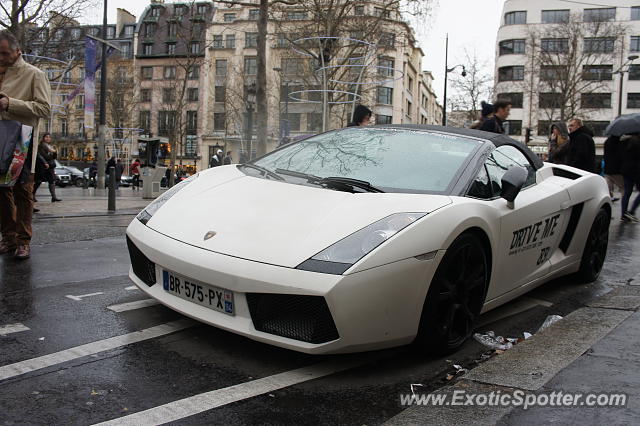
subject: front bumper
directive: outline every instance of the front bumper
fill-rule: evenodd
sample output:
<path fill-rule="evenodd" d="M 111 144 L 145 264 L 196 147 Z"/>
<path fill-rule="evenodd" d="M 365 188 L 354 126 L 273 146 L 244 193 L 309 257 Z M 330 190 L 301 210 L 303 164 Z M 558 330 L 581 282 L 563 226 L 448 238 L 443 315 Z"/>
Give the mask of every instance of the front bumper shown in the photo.
<path fill-rule="evenodd" d="M 428 285 L 443 254 L 439 252 L 433 260 L 407 259 L 348 275 L 331 275 L 266 264 L 212 252 L 175 240 L 149 228 L 134 218 L 127 231 L 128 238 L 155 266 L 156 285 L 149 286 L 130 269 L 130 278 L 139 288 L 171 309 L 208 324 L 269 344 L 310 354 L 356 352 L 390 347 L 410 343 L 415 337 Z M 315 344 L 276 335 L 257 330 L 252 320 L 246 293 L 320 296 L 325 299 L 339 337 L 326 343 Z M 230 316 L 177 297 L 165 291 L 162 285 L 162 267 L 200 282 L 234 291 L 235 315 Z"/>

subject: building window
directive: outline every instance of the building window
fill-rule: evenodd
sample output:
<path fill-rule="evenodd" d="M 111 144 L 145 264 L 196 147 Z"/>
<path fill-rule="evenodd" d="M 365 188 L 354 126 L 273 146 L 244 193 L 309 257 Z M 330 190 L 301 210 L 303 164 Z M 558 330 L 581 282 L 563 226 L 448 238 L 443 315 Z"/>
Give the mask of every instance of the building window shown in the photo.
<path fill-rule="evenodd" d="M 562 103 L 562 97 L 560 93 L 539 93 L 539 108 L 548 108 L 553 109 L 560 108 Z"/>
<path fill-rule="evenodd" d="M 374 10 L 374 16 L 379 17 L 381 17 L 385 19 L 390 19 L 390 10 L 386 10 L 386 9 L 378 7 L 375 7 Z"/>
<path fill-rule="evenodd" d="M 392 124 L 392 116 L 384 115 L 380 115 L 376 114 L 375 119 L 375 124 L 378 124 L 382 125 L 387 124 Z"/>
<path fill-rule="evenodd" d="M 630 51 L 633 52 L 640 52 L 640 36 L 631 36 L 630 43 Z"/>
<path fill-rule="evenodd" d="M 245 57 L 244 60 L 244 74 L 247 75 L 256 75 L 257 73 L 257 58 L 253 57 Z"/>
<path fill-rule="evenodd" d="M 521 135 L 522 133 L 522 120 L 510 120 L 506 123 L 508 123 L 508 135 Z"/>
<path fill-rule="evenodd" d="M 289 11 L 291 12 L 287 12 L 286 17 L 288 20 L 303 20 L 307 19 L 308 14 L 306 13 L 308 12 L 300 11 Z"/>
<path fill-rule="evenodd" d="M 500 42 L 499 47 L 499 55 L 518 54 L 525 54 L 525 49 L 526 41 L 523 39 L 517 39 L 515 40 L 507 40 Z"/>
<path fill-rule="evenodd" d="M 198 112 L 196 111 L 187 111 L 187 117 L 186 115 L 187 125 L 187 134 L 190 135 L 195 135 L 197 134 L 198 122 Z"/>
<path fill-rule="evenodd" d="M 499 68 L 498 73 L 498 82 L 507 81 L 520 81 L 524 80 L 524 66 L 510 66 L 504 67 Z"/>
<path fill-rule="evenodd" d="M 166 43 L 166 53 L 169 55 L 174 55 L 176 51 L 176 43 Z"/>
<path fill-rule="evenodd" d="M 200 42 L 191 42 L 190 45 L 190 53 L 193 54 L 199 54 L 200 52 Z"/>
<path fill-rule="evenodd" d="M 201 36 L 203 28 L 203 23 L 201 22 L 194 22 L 192 25 L 192 34 L 193 38 L 198 38 Z"/>
<path fill-rule="evenodd" d="M 68 123 L 66 119 L 62 119 L 61 117 L 60 122 L 61 136 L 68 136 Z"/>
<path fill-rule="evenodd" d="M 394 61 L 393 59 L 385 58 L 379 58 L 378 61 L 378 75 L 390 77 L 394 77 Z"/>
<path fill-rule="evenodd" d="M 135 28 L 135 26 L 125 26 L 125 30 L 124 35 L 128 38 L 133 37 Z"/>
<path fill-rule="evenodd" d="M 413 93 L 414 79 L 412 76 L 408 76 L 408 80 L 407 87 L 408 85 L 407 89 L 409 93 Z"/>
<path fill-rule="evenodd" d="M 175 127 L 176 117 L 176 111 L 159 111 L 158 116 L 158 132 L 159 136 L 170 136 L 173 131 Z"/>
<path fill-rule="evenodd" d="M 111 39 L 115 38 L 115 27 L 107 27 L 107 39 Z"/>
<path fill-rule="evenodd" d="M 540 80 L 545 81 L 555 81 L 562 80 L 564 67 L 552 65 L 546 66 L 541 66 L 540 73 Z"/>
<path fill-rule="evenodd" d="M 215 72 L 216 76 L 226 76 L 227 74 L 227 60 L 225 59 L 219 59 L 215 61 Z"/>
<path fill-rule="evenodd" d="M 628 93 L 627 98 L 627 108 L 631 108 L 636 109 L 640 108 L 640 93 Z"/>
<path fill-rule="evenodd" d="M 380 37 L 379 42 L 379 46 L 386 47 L 394 47 L 395 43 L 395 33 L 383 32 Z"/>
<path fill-rule="evenodd" d="M 149 111 L 140 111 L 139 116 L 139 127 L 145 131 L 145 133 L 149 133 L 151 129 L 151 112 Z"/>
<path fill-rule="evenodd" d="M 611 21 L 615 20 L 616 14 L 616 7 L 612 8 L 606 8 L 584 9 L 584 22 L 600 22 Z"/>
<path fill-rule="evenodd" d="M 234 49 L 235 47 L 235 35 L 233 34 L 230 34 L 226 35 L 226 48 L 230 49 Z"/>
<path fill-rule="evenodd" d="M 288 37 L 287 39 L 287 34 L 283 33 L 278 33 L 276 36 L 276 47 L 279 48 L 285 48 L 288 46 L 289 42 Z"/>
<path fill-rule="evenodd" d="M 583 80 L 595 80 L 597 81 L 612 80 L 613 65 L 583 65 Z"/>
<path fill-rule="evenodd" d="M 610 121 L 586 121 L 583 123 L 585 127 L 591 129 L 596 137 L 605 137 L 606 135 L 606 129 L 607 127 L 610 123 Z"/>
<path fill-rule="evenodd" d="M 213 37 L 212 48 L 217 49 L 221 49 L 224 47 L 223 42 L 223 36 L 221 35 L 214 35 Z"/>
<path fill-rule="evenodd" d="M 153 78 L 153 67 L 141 67 L 141 79 L 144 80 L 152 80 Z"/>
<path fill-rule="evenodd" d="M 82 33 L 81 29 L 77 28 L 75 28 L 71 30 L 71 38 L 75 40 L 79 39 L 80 38 Z"/>
<path fill-rule="evenodd" d="M 591 108 L 604 109 L 611 108 L 611 93 L 583 93 L 581 96 L 581 104 L 582 108 Z"/>
<path fill-rule="evenodd" d="M 151 90 L 149 89 L 141 89 L 140 92 L 140 101 L 143 102 L 150 102 L 151 100 Z"/>
<path fill-rule="evenodd" d="M 192 80 L 196 80 L 199 79 L 199 73 L 200 69 L 199 65 L 193 65 L 188 68 L 187 75 L 188 79 Z"/>
<path fill-rule="evenodd" d="M 81 110 L 85 108 L 85 99 L 84 94 L 81 94 L 77 96 L 77 100 L 76 107 L 78 110 Z"/>
<path fill-rule="evenodd" d="M 640 65 L 630 65 L 629 68 L 628 79 L 631 80 L 640 80 Z"/>
<path fill-rule="evenodd" d="M 207 5 L 198 5 L 197 8 L 197 14 L 202 15 L 206 14 L 207 12 Z"/>
<path fill-rule="evenodd" d="M 292 131 L 300 131 L 301 129 L 301 114 L 299 113 L 290 113 L 284 115 L 289 124 L 289 130 Z"/>
<path fill-rule="evenodd" d="M 153 44 L 143 44 L 143 55 L 152 55 L 153 53 Z"/>
<path fill-rule="evenodd" d="M 320 132 L 322 129 L 322 114 L 320 113 L 308 113 L 307 116 L 307 131 L 312 132 Z"/>
<path fill-rule="evenodd" d="M 176 67 L 174 66 L 165 66 L 163 69 L 163 75 L 164 79 L 175 79 L 176 77 Z"/>
<path fill-rule="evenodd" d="M 225 126 L 226 118 L 225 113 L 214 113 L 214 130 L 225 130 Z"/>
<path fill-rule="evenodd" d="M 505 21 L 505 25 L 509 25 L 526 24 L 527 12 L 525 11 L 513 11 L 515 12 L 510 12 L 505 14 L 504 21 Z"/>
<path fill-rule="evenodd" d="M 285 75 L 303 75 L 305 70 L 305 60 L 300 58 L 283 58 L 281 63 L 281 67 Z"/>
<path fill-rule="evenodd" d="M 569 22 L 570 10 L 543 10 L 542 13 L 542 20 L 541 18 L 542 23 L 565 23 Z"/>
<path fill-rule="evenodd" d="M 563 53 L 568 52 L 569 48 L 569 40 L 565 38 L 546 38 L 541 40 L 541 48 L 542 52 L 551 53 Z"/>
<path fill-rule="evenodd" d="M 154 23 L 146 23 L 144 29 L 144 37 L 149 38 L 150 38 L 154 37 L 156 29 L 156 24 Z"/>
<path fill-rule="evenodd" d="M 500 100 L 504 100 L 508 101 L 512 104 L 512 108 L 517 109 L 523 108 L 523 93 L 501 93 L 496 97 Z"/>
<path fill-rule="evenodd" d="M 188 88 L 187 91 L 187 98 L 188 102 L 197 102 L 199 99 L 199 95 L 198 88 Z"/>
<path fill-rule="evenodd" d="M 215 86 L 214 92 L 214 96 L 215 102 L 225 102 L 226 92 L 226 86 Z"/>
<path fill-rule="evenodd" d="M 377 103 L 391 105 L 393 101 L 393 90 L 392 88 L 384 87 L 378 87 L 377 90 Z"/>
<path fill-rule="evenodd" d="M 236 13 L 225 13 L 223 16 L 224 22 L 233 22 L 235 21 L 237 17 Z"/>
<path fill-rule="evenodd" d="M 162 91 L 162 99 L 163 103 L 170 103 L 174 101 L 174 92 L 173 88 L 163 88 Z"/>
<path fill-rule="evenodd" d="M 129 43 L 124 43 L 120 45 L 121 51 L 121 57 L 124 58 L 131 58 L 131 44 Z"/>
<path fill-rule="evenodd" d="M 260 16 L 260 10 L 258 9 L 250 9 L 249 12 L 248 19 L 251 20 L 258 20 Z"/>
<path fill-rule="evenodd" d="M 363 16 L 365 13 L 365 6 L 363 5 L 358 5 L 354 6 L 354 15 L 359 16 Z"/>
<path fill-rule="evenodd" d="M 245 35 L 245 48 L 257 48 L 258 33 L 252 32 L 246 32 Z"/>
<path fill-rule="evenodd" d="M 171 38 L 175 38 L 177 34 L 178 25 L 174 22 L 173 22 L 169 24 L 167 28 L 168 29 L 167 34 L 168 37 Z"/>
<path fill-rule="evenodd" d="M 412 109 L 412 102 L 408 100 L 406 102 L 406 110 L 405 112 L 408 117 L 411 117 Z"/>
<path fill-rule="evenodd" d="M 174 9 L 174 13 L 176 16 L 180 16 L 184 15 L 185 11 L 185 7 L 182 6 L 176 5 Z"/>
<path fill-rule="evenodd" d="M 636 7 L 631 7 L 631 20 L 640 20 L 640 6 L 634 6 Z"/>
<path fill-rule="evenodd" d="M 584 38 L 584 45 L 583 49 L 585 53 L 609 53 L 614 52 L 615 38 L 601 37 L 594 37 L 590 38 Z"/>
<path fill-rule="evenodd" d="M 155 17 L 159 17 L 161 14 L 161 8 L 159 7 L 153 7 L 151 10 L 151 16 Z"/>

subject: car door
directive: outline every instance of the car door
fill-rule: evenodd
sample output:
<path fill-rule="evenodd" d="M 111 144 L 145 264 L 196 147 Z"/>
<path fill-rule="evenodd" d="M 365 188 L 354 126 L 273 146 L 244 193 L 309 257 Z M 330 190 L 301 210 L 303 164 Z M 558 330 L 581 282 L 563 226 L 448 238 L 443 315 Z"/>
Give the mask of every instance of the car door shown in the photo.
<path fill-rule="evenodd" d="M 484 185 L 476 185 L 476 189 L 481 188 L 485 197 L 492 193 L 489 201 L 496 210 L 500 221 L 497 251 L 494 261 L 492 284 L 487 295 L 487 301 L 492 299 L 546 275 L 550 270 L 550 258 L 557 248 L 568 222 L 570 210 L 565 208 L 569 200 L 569 193 L 563 188 L 546 181 L 536 182 L 536 170 L 525 155 L 516 146 L 504 145 L 492 151 L 486 159 L 481 175 Z M 509 208 L 505 200 L 499 197 L 501 190 L 501 179 L 508 169 L 513 166 L 525 167 L 528 171 L 527 181 L 515 201 L 513 209 Z"/>

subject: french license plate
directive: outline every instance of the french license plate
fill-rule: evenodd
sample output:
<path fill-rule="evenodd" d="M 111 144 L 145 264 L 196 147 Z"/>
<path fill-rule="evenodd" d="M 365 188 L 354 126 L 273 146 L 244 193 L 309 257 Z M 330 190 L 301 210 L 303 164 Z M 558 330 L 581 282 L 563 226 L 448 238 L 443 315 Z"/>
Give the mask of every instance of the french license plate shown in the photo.
<path fill-rule="evenodd" d="M 228 290 L 212 286 L 206 284 L 202 284 L 188 278 L 183 277 L 167 270 L 163 270 L 163 286 L 164 290 L 176 296 L 211 309 L 231 315 L 234 315 L 234 301 L 233 292 Z"/>

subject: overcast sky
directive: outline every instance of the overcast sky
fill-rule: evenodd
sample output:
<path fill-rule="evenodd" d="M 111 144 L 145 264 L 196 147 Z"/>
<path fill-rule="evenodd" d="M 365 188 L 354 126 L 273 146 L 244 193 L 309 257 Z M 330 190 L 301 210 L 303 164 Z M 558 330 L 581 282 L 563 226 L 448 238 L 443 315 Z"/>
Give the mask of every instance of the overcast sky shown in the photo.
<path fill-rule="evenodd" d="M 439 4 L 435 10 L 433 16 L 424 28 L 425 30 L 418 31 L 420 44 L 425 54 L 423 62 L 423 68 L 432 71 L 436 79 L 435 88 L 438 97 L 442 102 L 445 60 L 445 36 L 449 32 L 449 62 L 450 66 L 458 64 L 462 62 L 464 48 L 477 51 L 479 57 L 488 61 L 491 71 L 494 63 L 496 33 L 499 25 L 502 8 L 504 0 L 439 0 Z M 150 2 L 149 0 L 108 0 L 109 15 L 108 19 L 110 23 L 114 23 L 116 18 L 116 8 L 124 8 L 138 17 Z M 97 7 L 94 13 L 89 14 L 85 19 L 85 23 L 102 23 L 102 7 Z"/>

